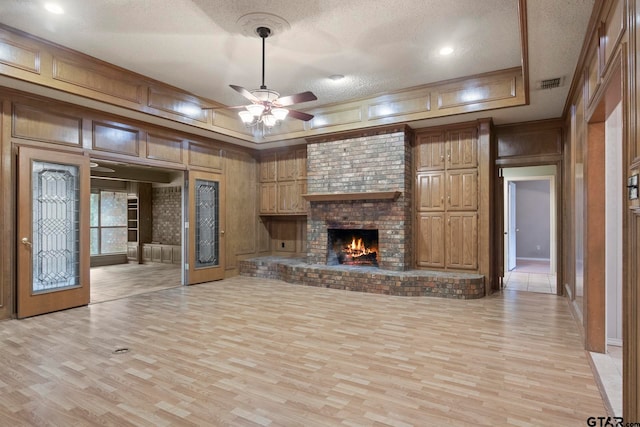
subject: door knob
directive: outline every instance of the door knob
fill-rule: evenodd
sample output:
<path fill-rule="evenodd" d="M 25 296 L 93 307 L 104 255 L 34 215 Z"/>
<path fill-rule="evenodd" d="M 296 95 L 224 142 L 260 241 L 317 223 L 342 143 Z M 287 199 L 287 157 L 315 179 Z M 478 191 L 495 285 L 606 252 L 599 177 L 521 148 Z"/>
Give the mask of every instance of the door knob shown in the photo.
<path fill-rule="evenodd" d="M 224 229 L 223 231 L 222 229 L 220 232 L 221 235 L 224 235 L 225 233 Z"/>
<path fill-rule="evenodd" d="M 32 247 L 32 244 L 27 237 L 23 237 L 21 240 L 22 243 L 27 246 Z"/>

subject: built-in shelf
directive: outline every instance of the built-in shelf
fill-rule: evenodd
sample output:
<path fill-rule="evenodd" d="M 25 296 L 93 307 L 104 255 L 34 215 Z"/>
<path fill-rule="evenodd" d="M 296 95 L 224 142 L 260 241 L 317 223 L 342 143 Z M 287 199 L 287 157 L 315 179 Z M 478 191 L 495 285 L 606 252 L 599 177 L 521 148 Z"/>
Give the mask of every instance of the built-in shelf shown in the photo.
<path fill-rule="evenodd" d="M 399 191 L 386 191 L 384 192 L 368 192 L 346 193 L 323 193 L 303 194 L 302 197 L 309 201 L 339 201 L 362 200 L 395 200 L 400 196 L 401 192 Z"/>

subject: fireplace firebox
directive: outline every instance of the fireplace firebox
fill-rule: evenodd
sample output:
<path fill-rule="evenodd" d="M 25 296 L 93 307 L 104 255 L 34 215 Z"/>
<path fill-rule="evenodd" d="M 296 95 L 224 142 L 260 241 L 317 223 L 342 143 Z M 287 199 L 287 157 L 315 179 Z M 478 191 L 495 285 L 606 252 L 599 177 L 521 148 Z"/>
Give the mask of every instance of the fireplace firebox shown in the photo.
<path fill-rule="evenodd" d="M 328 230 L 328 238 L 327 265 L 338 265 L 371 266 L 378 266 L 378 230 L 362 229 L 331 229 Z"/>

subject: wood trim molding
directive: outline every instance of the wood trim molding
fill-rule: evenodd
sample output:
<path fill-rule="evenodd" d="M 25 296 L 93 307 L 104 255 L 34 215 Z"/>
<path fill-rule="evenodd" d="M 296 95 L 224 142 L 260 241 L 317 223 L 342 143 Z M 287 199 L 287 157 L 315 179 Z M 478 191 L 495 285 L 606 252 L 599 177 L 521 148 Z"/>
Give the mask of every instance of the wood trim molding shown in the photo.
<path fill-rule="evenodd" d="M 252 148 L 271 148 L 273 144 L 347 131 L 364 130 L 389 125 L 399 125 L 415 121 L 527 104 L 528 98 L 525 59 L 522 66 L 417 86 L 397 91 L 378 94 L 350 102 L 325 106 L 306 111 L 316 116 L 309 122 L 286 121 L 266 136 L 255 135 L 238 120 L 235 114 L 226 110 L 203 111 L 201 107 L 222 107 L 220 103 L 185 91 L 23 32 L 8 26 L 0 24 L 0 76 L 32 84 L 34 93 L 45 92 L 54 99 L 63 100 L 70 94 L 79 96 L 77 105 L 94 106 L 97 101 L 106 111 L 117 107 L 140 113 L 150 121 L 165 120 L 168 128 L 180 124 L 190 126 L 199 132 L 212 133 L 207 137 L 219 139 L 223 136 L 242 145 L 249 143 Z M 519 13 L 521 26 L 525 11 L 522 7 Z M 3 50 L 10 50 L 10 55 L 1 56 Z"/>
<path fill-rule="evenodd" d="M 529 105 L 529 94 L 530 90 L 529 71 L 528 38 L 527 13 L 527 0 L 519 0 L 518 9 L 520 28 L 521 52 L 521 58 L 522 70 L 524 86 L 525 104 Z"/>
<path fill-rule="evenodd" d="M 365 200 L 396 200 L 401 195 L 401 191 L 389 191 L 385 192 L 368 192 L 346 193 L 324 193 L 302 194 L 303 198 L 309 201 L 342 201 Z"/>

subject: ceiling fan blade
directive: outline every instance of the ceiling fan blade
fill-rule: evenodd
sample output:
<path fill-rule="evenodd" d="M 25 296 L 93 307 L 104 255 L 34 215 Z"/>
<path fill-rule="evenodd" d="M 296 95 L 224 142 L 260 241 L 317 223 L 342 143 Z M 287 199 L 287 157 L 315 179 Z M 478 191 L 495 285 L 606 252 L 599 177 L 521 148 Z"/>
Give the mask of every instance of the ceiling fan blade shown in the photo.
<path fill-rule="evenodd" d="M 313 115 L 298 111 L 294 110 L 289 110 L 288 115 L 288 117 L 292 117 L 303 121 L 307 121 L 312 120 L 314 116 Z"/>
<path fill-rule="evenodd" d="M 276 100 L 275 103 L 276 104 L 283 107 L 299 103 L 307 102 L 317 100 L 317 97 L 309 91 L 304 92 L 288 96 L 281 97 Z"/>
<path fill-rule="evenodd" d="M 261 101 L 248 90 L 242 87 L 235 85 L 230 85 L 230 87 L 238 92 L 243 96 L 253 102 L 259 102 Z"/>
<path fill-rule="evenodd" d="M 112 173 L 116 171 L 113 169 L 101 166 L 97 166 L 92 168 L 91 167 L 91 171 L 108 173 Z"/>

